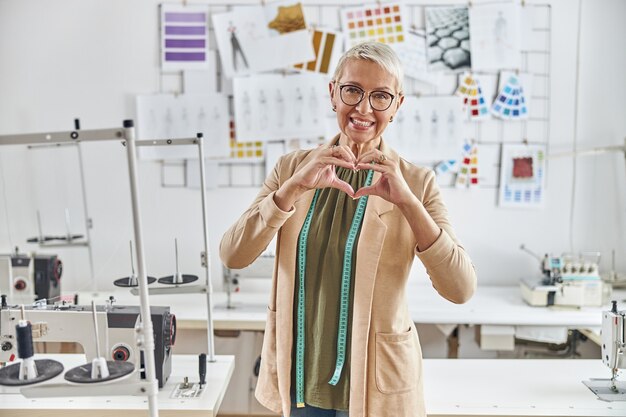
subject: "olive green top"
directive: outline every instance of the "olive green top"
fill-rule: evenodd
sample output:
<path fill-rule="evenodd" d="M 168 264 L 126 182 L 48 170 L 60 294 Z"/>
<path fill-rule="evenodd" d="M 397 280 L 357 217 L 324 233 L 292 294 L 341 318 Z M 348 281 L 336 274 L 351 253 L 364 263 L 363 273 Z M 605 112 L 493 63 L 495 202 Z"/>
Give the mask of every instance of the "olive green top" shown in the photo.
<path fill-rule="evenodd" d="M 328 383 L 334 373 L 336 362 L 342 271 L 346 241 L 359 200 L 354 200 L 344 192 L 334 188 L 327 188 L 320 191 L 311 222 L 307 243 L 305 282 L 305 346 L 304 369 L 304 394 L 305 404 L 325 409 L 348 411 L 350 388 L 350 357 L 352 310 L 354 291 L 356 256 L 360 224 L 353 250 L 350 287 L 348 324 L 345 362 L 339 382 L 334 386 Z M 352 186 L 355 191 L 365 184 L 367 170 L 358 171 L 337 167 L 337 176 Z M 295 343 L 293 352 L 292 387 L 295 387 Z M 299 280 L 296 278 L 294 306 L 298 301 Z M 297 309 L 294 309 L 294 335 L 296 334 L 297 318 Z"/>

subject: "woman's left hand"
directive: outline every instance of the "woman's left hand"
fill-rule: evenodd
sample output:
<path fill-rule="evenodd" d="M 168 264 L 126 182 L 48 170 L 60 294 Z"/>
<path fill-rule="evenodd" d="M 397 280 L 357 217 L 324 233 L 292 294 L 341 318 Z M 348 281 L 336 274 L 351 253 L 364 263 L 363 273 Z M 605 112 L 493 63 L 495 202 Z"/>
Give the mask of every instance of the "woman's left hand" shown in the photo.
<path fill-rule="evenodd" d="M 399 167 L 397 163 L 389 159 L 378 149 L 374 149 L 365 153 L 358 158 L 356 166 L 357 169 L 371 169 L 381 173 L 379 180 L 374 184 L 359 189 L 354 193 L 354 198 L 359 198 L 365 195 L 376 195 L 398 206 L 408 203 L 415 197 L 402 175 Z"/>

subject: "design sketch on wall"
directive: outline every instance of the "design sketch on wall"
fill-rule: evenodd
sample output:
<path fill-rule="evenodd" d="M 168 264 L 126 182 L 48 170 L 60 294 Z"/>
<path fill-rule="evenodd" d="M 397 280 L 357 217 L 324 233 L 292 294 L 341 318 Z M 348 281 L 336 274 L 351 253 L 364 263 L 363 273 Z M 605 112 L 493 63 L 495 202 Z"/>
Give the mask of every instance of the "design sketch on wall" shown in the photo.
<path fill-rule="evenodd" d="M 452 159 L 457 157 L 463 136 L 461 123 L 463 119 L 462 108 L 462 100 L 455 96 L 441 96 L 425 97 L 405 96 L 404 102 L 396 115 L 396 120 L 388 125 L 384 137 L 399 153 L 403 157 L 413 162 L 428 162 Z"/>
<path fill-rule="evenodd" d="M 136 100 L 138 139 L 168 139 L 195 138 L 197 133 L 203 133 L 206 145 L 205 150 L 207 157 L 226 157 L 230 156 L 229 134 L 228 98 L 222 94 L 186 94 L 177 96 L 170 94 L 137 95 Z M 139 156 L 143 159 L 190 159 L 197 158 L 197 151 L 194 147 L 186 146 L 178 147 L 142 147 L 138 148 Z"/>
<path fill-rule="evenodd" d="M 477 120 L 489 118 L 489 113 L 488 108 L 479 80 L 473 74 L 466 72 L 459 77 L 459 85 L 455 93 L 458 96 L 463 98 L 464 111 L 469 120 Z"/>
<path fill-rule="evenodd" d="M 521 144 L 503 144 L 502 152 L 499 197 L 499 205 L 503 207 L 535 208 L 542 207 L 545 199 L 545 165 L 546 146 L 538 144 L 531 145 Z"/>
<path fill-rule="evenodd" d="M 521 64 L 521 32 L 520 5 L 512 3 L 497 3 L 499 4 L 478 5 L 470 8 L 469 13 L 472 56 L 472 70 L 519 69 Z"/>
<path fill-rule="evenodd" d="M 327 74 L 331 75 L 342 53 L 343 36 L 340 32 L 336 32 L 325 30 L 313 30 L 312 42 L 315 55 L 315 59 L 305 63 L 299 63 L 293 66 L 297 69 Z"/>
<path fill-rule="evenodd" d="M 295 75 L 266 74 L 234 79 L 234 104 L 237 139 L 242 141 L 273 140 L 300 138 L 316 138 L 325 136 L 325 125 L 318 122 L 324 119 L 326 108 L 330 106 L 328 95 L 328 82 L 325 76 L 318 73 L 304 72 Z"/>
<path fill-rule="evenodd" d="M 231 12 L 212 14 L 213 24 L 222 67 L 226 77 L 231 78 L 235 76 L 243 75 L 283 68 L 315 59 L 311 37 L 307 29 L 301 4 L 288 1 L 283 1 L 260 6 L 235 7 Z"/>
<path fill-rule="evenodd" d="M 160 5 L 161 25 L 161 68 L 166 71 L 175 71 L 193 69 L 208 69 L 208 21 L 209 9 L 208 5 L 182 5 L 165 3 Z"/>
<path fill-rule="evenodd" d="M 503 72 L 500 74 L 499 91 L 491 107 L 491 114 L 502 119 L 517 120 L 528 118 L 528 99 L 529 95 L 522 80 L 527 78 L 529 86 L 533 77 L 529 74 L 518 74 L 511 72 Z"/>
<path fill-rule="evenodd" d="M 249 65 L 247 60 L 245 54 L 237 37 L 237 27 L 230 20 L 227 30 L 230 34 L 230 46 L 232 51 L 231 58 L 231 62 L 233 67 L 235 71 L 245 68 L 248 69 Z M 228 59 L 228 56 L 223 58 Z"/>
<path fill-rule="evenodd" d="M 425 7 L 426 19 L 426 23 L 429 70 L 434 71 L 461 70 L 470 68 L 472 61 L 470 43 L 470 35 L 468 11 L 468 7 Z"/>
<path fill-rule="evenodd" d="M 359 7 L 353 7 L 341 9 L 342 32 L 347 36 L 347 48 L 366 41 L 376 41 L 392 45 L 405 42 L 404 6 L 400 3 L 378 3 Z"/>
<path fill-rule="evenodd" d="M 394 48 L 403 65 L 406 76 L 436 85 L 439 83 L 440 76 L 440 72 L 428 72 L 427 65 L 427 58 L 426 37 L 423 31 L 410 29 L 406 31 L 405 42 L 395 45 Z"/>

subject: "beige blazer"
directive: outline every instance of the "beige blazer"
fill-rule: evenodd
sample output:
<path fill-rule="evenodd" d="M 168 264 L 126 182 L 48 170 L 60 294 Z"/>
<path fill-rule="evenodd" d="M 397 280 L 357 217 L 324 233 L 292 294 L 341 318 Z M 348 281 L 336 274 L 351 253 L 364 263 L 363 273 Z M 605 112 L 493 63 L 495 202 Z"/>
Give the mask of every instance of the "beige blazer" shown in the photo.
<path fill-rule="evenodd" d="M 423 263 L 434 287 L 443 297 L 455 303 L 468 301 L 476 288 L 476 275 L 470 259 L 455 237 L 432 170 L 417 167 L 400 158 L 397 153 L 382 142 L 381 150 L 388 158 L 397 162 L 406 181 L 442 231 L 437 240 L 425 251 L 418 250 L 413 232 L 406 219 L 395 205 L 377 196 L 370 196 L 365 212 L 357 250 L 352 329 L 349 416 L 354 417 L 405 417 L 426 416 L 423 393 L 421 348 L 415 326 L 409 314 L 405 294 L 407 280 L 415 255 Z M 274 192 L 309 159 L 311 151 L 296 151 L 280 158 L 273 171 L 266 179 L 259 194 L 249 208 L 223 236 L 220 246 L 220 257 L 228 268 L 242 268 L 252 263 L 277 234 L 276 259 L 264 338 L 260 373 L 255 394 L 260 403 L 271 410 L 289 417 L 292 401 L 290 397 L 292 358 L 294 290 L 296 275 L 297 239 L 315 191 L 306 192 L 288 213 L 279 209 L 273 201 Z M 381 174 L 375 172 L 373 182 L 377 181 Z"/>

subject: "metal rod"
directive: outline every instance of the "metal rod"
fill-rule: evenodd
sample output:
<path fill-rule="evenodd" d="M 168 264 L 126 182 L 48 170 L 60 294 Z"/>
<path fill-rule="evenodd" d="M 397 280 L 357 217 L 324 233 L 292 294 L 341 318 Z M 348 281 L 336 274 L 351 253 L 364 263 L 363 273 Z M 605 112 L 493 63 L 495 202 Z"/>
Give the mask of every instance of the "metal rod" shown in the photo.
<path fill-rule="evenodd" d="M 65 219 L 67 235 L 67 240 L 69 243 L 72 239 L 71 229 L 70 225 L 70 221 L 69 208 L 66 207 L 65 210 Z"/>
<path fill-rule="evenodd" d="M 146 380 L 155 388 L 148 394 L 149 405 L 149 409 L 151 417 L 158 417 L 157 392 L 158 384 L 156 378 L 156 372 L 154 350 L 154 340 L 153 327 L 151 317 L 147 278 L 145 270 L 145 258 L 144 253 L 138 189 L 138 180 L 136 155 L 134 141 L 134 129 L 132 120 L 126 120 L 124 123 L 124 136 L 126 140 L 133 217 L 134 232 L 138 269 L 138 276 L 139 292 L 141 311 L 141 322 L 143 337 L 143 346 L 145 361 Z"/>
<path fill-rule="evenodd" d="M 39 240 L 41 243 L 44 239 L 43 238 L 42 226 L 40 212 L 38 209 L 36 213 L 37 214 L 37 218 L 39 234 Z"/>
<path fill-rule="evenodd" d="M 100 344 L 98 328 L 97 319 L 95 300 L 92 300 L 91 304 L 92 306 L 92 315 L 94 328 L 96 345 L 96 352 L 97 358 L 101 358 Z"/>
<path fill-rule="evenodd" d="M 210 274 L 210 267 L 211 269 L 209 246 L 207 214 L 205 167 L 203 140 L 203 135 L 198 132 L 198 146 L 201 189 L 203 229 L 205 252 L 205 282 L 207 289 L 207 318 L 208 359 L 209 362 L 215 362 L 214 343 L 213 314 L 212 294 L 213 292 Z"/>
<path fill-rule="evenodd" d="M 132 277 L 135 277 L 134 261 L 133 256 L 133 249 L 132 240 L 129 241 L 130 251 L 130 257 L 131 265 Z"/>
<path fill-rule="evenodd" d="M 178 251 L 177 238 L 175 238 L 175 274 L 173 278 L 173 282 L 179 284 L 183 282 L 182 278 L 180 274 L 179 265 L 179 260 Z"/>
<path fill-rule="evenodd" d="M 113 129 L 100 129 L 80 131 L 53 132 L 47 133 L 26 134 L 4 135 L 0 136 L 0 145 L 23 145 L 43 143 L 57 143 L 91 141 L 112 140 L 118 139 L 123 141 L 124 137 L 124 130 L 117 128 Z"/>
<path fill-rule="evenodd" d="M 85 227 L 85 237 L 86 237 L 89 262 L 91 278 L 93 290 L 96 291 L 98 287 L 95 275 L 93 253 L 91 244 L 90 229 L 92 226 L 92 222 L 89 216 L 88 209 L 86 188 L 82 150 L 79 142 L 76 147 L 77 147 L 79 167 L 81 182 L 81 186 Z"/>

